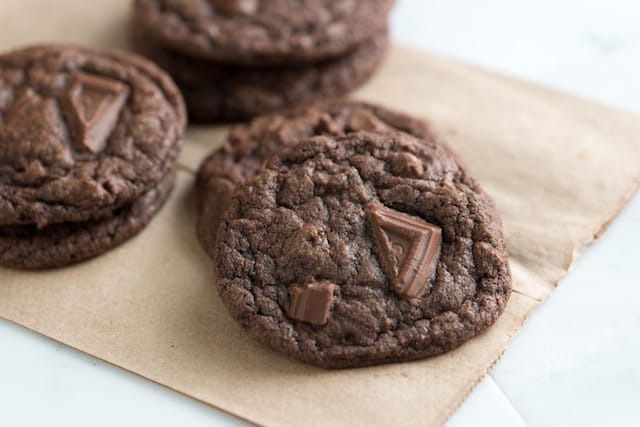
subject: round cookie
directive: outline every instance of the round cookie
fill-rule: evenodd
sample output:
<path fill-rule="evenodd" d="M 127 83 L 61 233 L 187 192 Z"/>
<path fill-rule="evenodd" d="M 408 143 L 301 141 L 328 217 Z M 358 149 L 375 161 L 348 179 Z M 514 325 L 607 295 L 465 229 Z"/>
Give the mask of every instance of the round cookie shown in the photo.
<path fill-rule="evenodd" d="M 39 269 L 60 267 L 85 260 L 101 254 L 127 240 L 142 230 L 151 220 L 160 209 L 170 194 L 175 180 L 175 172 L 171 172 L 157 185 L 131 204 L 118 209 L 107 217 L 78 223 L 63 223 L 53 224 L 41 229 L 30 225 L 0 227 L 0 265 L 10 268 L 23 269 Z"/>
<path fill-rule="evenodd" d="M 136 0 L 134 6 L 134 19 L 159 45 L 181 53 L 222 63 L 238 65 L 266 65 L 315 62 L 344 55 L 385 28 L 394 0 L 299 0 L 293 3 L 289 0 Z"/>
<path fill-rule="evenodd" d="M 224 213 L 218 236 L 216 267 L 219 293 L 233 316 L 259 341 L 294 358 L 329 368 L 346 368 L 417 359 L 447 352 L 492 326 L 504 309 L 511 293 L 511 278 L 500 218 L 491 199 L 442 144 L 431 141 L 421 141 L 403 133 L 380 134 L 360 132 L 341 137 L 316 136 L 271 158 L 256 176 L 236 191 L 230 208 Z"/>
<path fill-rule="evenodd" d="M 172 170 L 181 146 L 186 120 L 184 104 L 179 91 L 170 78 L 156 66 L 136 56 L 113 52 L 99 52 L 82 47 L 46 45 L 21 49 L 0 55 L 0 225 L 36 224 L 41 228 L 51 224 L 67 222 L 79 222 L 102 217 L 121 207 L 131 203 L 150 190 Z"/>
<path fill-rule="evenodd" d="M 183 55 L 162 48 L 151 41 L 151 37 L 143 31 L 141 26 L 133 24 L 131 32 L 132 43 L 139 52 L 157 62 L 172 75 L 181 89 L 188 107 L 190 120 L 198 122 L 213 122 L 242 120 L 274 111 L 310 103 L 325 98 L 340 96 L 361 84 L 371 76 L 384 57 L 388 43 L 388 34 L 384 31 L 344 56 L 314 64 L 267 67 L 248 67 L 228 66 Z"/>
<path fill-rule="evenodd" d="M 198 206 L 198 214 L 196 226 L 199 239 L 208 254 L 213 255 L 216 231 L 221 212 L 225 210 L 236 187 L 255 175 L 263 162 L 283 148 L 294 145 L 301 141 L 310 137 L 324 134 L 337 136 L 356 131 L 375 131 L 379 132 L 402 131 L 424 139 L 434 138 L 425 122 L 401 113 L 378 106 L 359 102 L 341 101 L 331 101 L 263 116 L 257 118 L 247 125 L 238 125 L 231 130 L 227 142 L 203 161 L 199 169 L 196 182 Z"/>

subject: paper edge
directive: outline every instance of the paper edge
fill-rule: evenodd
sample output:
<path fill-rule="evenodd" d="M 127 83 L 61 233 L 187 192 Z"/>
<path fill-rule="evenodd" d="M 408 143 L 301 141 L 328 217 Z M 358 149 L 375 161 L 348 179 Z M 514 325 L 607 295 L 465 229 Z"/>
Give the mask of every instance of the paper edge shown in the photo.
<path fill-rule="evenodd" d="M 509 336 L 505 346 L 498 356 L 486 369 L 484 373 L 472 383 L 470 387 L 463 392 L 460 399 L 456 400 L 450 412 L 440 425 L 445 425 L 447 422 L 476 388 L 480 383 L 489 373 L 504 355 L 508 349 L 513 337 L 518 334 L 533 312 L 537 310 L 541 304 L 551 298 L 559 286 L 559 282 L 569 274 L 580 255 L 588 247 L 599 240 L 609 227 L 640 190 L 640 179 L 636 179 L 632 184 L 631 189 L 621 197 L 620 203 L 614 210 L 612 214 L 596 231 L 591 239 L 585 243 L 576 245 L 573 250 L 573 255 L 565 273 L 553 283 L 551 291 L 541 299 L 535 298 L 519 291 L 518 294 L 537 301 L 533 307 L 525 312 L 521 324 Z"/>

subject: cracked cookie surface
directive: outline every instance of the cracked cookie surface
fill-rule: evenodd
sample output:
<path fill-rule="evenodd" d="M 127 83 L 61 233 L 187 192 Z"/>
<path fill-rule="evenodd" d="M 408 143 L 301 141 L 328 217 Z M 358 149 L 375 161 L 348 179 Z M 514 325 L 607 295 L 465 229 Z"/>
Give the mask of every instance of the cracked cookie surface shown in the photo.
<path fill-rule="evenodd" d="M 324 136 L 312 138 L 271 158 L 258 173 L 235 192 L 230 206 L 223 216 L 218 235 L 216 265 L 219 293 L 233 316 L 259 341 L 292 357 L 328 368 L 346 368 L 423 358 L 449 351 L 475 336 L 493 324 L 504 309 L 511 293 L 511 278 L 500 218 L 491 199 L 444 145 L 432 140 L 419 140 L 403 133 L 381 134 L 359 132 L 340 137 Z M 441 247 L 434 275 L 416 298 L 398 293 L 381 261 L 384 249 L 375 236 L 376 223 L 371 218 L 371 209 L 391 210 L 399 217 L 410 217 L 412 222 L 426 223 L 441 230 Z M 311 311 L 299 308 L 300 301 L 306 305 L 315 298 Z"/>
<path fill-rule="evenodd" d="M 257 173 L 262 163 L 282 149 L 294 145 L 303 140 L 313 136 L 326 135 L 340 136 L 350 132 L 366 130 L 380 132 L 402 131 L 424 139 L 435 139 L 426 123 L 411 116 L 375 105 L 360 102 L 340 101 L 331 101 L 258 117 L 248 124 L 238 125 L 232 129 L 225 144 L 218 150 L 209 155 L 202 163 L 199 169 L 196 182 L 198 207 L 197 228 L 198 238 L 209 255 L 214 254 L 215 236 L 221 213 L 225 210 L 235 188 Z"/>
<path fill-rule="evenodd" d="M 22 225 L 35 224 L 41 228 L 57 223 L 86 221 L 108 215 L 114 210 L 129 204 L 158 184 L 173 168 L 180 149 L 186 120 L 186 113 L 180 93 L 168 76 L 153 64 L 135 56 L 113 52 L 98 52 L 82 47 L 46 45 L 11 51 L 0 56 L 0 225 Z"/>
<path fill-rule="evenodd" d="M 61 267 L 94 257 L 118 245 L 139 232 L 149 223 L 170 195 L 175 179 L 175 173 L 171 172 L 161 182 L 130 204 L 117 209 L 107 216 L 103 218 L 73 223 L 57 223 L 39 229 L 34 225 L 10 226 L 0 226 L 0 264 L 9 268 L 28 269 L 39 269 Z"/>

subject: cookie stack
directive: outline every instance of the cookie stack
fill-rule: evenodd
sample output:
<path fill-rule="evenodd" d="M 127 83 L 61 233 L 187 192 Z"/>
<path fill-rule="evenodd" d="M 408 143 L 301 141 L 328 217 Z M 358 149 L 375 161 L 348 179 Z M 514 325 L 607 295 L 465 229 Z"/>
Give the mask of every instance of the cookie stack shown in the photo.
<path fill-rule="evenodd" d="M 150 221 L 170 194 L 175 178 L 175 162 L 180 150 L 186 122 L 186 114 L 181 95 L 169 77 L 153 64 L 132 55 L 68 46 L 36 46 L 0 55 L 0 218 L 0 266 L 35 269 L 62 266 L 98 255 L 134 235 Z"/>
<path fill-rule="evenodd" d="M 259 342 L 301 360 L 328 368 L 344 368 L 418 359 L 450 351 L 491 326 L 503 311 L 511 292 L 511 279 L 500 217 L 492 201 L 449 149 L 419 120 L 376 106 L 358 103 L 332 102 L 256 118 L 249 124 L 233 128 L 223 148 L 209 156 L 202 164 L 197 177 L 198 209 L 197 230 L 201 243 L 215 264 L 220 295 L 232 314 Z"/>
<path fill-rule="evenodd" d="M 138 51 L 158 62 L 172 75 L 183 92 L 191 120 L 210 122 L 244 119 L 290 106 L 306 104 L 324 97 L 338 97 L 366 80 L 381 61 L 387 44 L 387 19 L 394 0 L 136 0 L 131 31 L 132 42 Z"/>

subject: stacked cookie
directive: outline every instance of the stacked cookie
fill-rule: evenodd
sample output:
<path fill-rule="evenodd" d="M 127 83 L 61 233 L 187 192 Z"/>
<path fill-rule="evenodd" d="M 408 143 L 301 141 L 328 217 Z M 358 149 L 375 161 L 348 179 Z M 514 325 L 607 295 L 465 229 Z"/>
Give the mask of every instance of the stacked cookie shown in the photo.
<path fill-rule="evenodd" d="M 0 216 L 0 265 L 15 268 L 42 268 L 62 266 L 98 255 L 137 233 L 149 222 L 170 194 L 175 179 L 175 162 L 180 150 L 186 121 L 186 114 L 181 95 L 169 77 L 153 64 L 135 56 L 113 52 L 98 52 L 84 48 L 68 46 L 36 46 L 0 55 Z"/>
<path fill-rule="evenodd" d="M 224 147 L 207 158 L 198 172 L 198 234 L 205 251 L 214 259 L 220 295 L 234 317 L 260 342 L 295 358 L 329 368 L 355 367 L 423 358 L 451 350 L 491 326 L 504 309 L 511 291 L 511 278 L 500 218 L 492 201 L 444 143 L 440 142 L 423 122 L 370 104 L 327 103 L 261 117 L 233 129 Z"/>
<path fill-rule="evenodd" d="M 137 50 L 161 64 L 174 78 L 183 92 L 191 120 L 208 122 L 237 120 L 296 105 L 306 104 L 321 98 L 339 96 L 366 80 L 381 61 L 387 44 L 387 21 L 393 0 L 252 0 L 136 0 L 130 36 Z"/>

